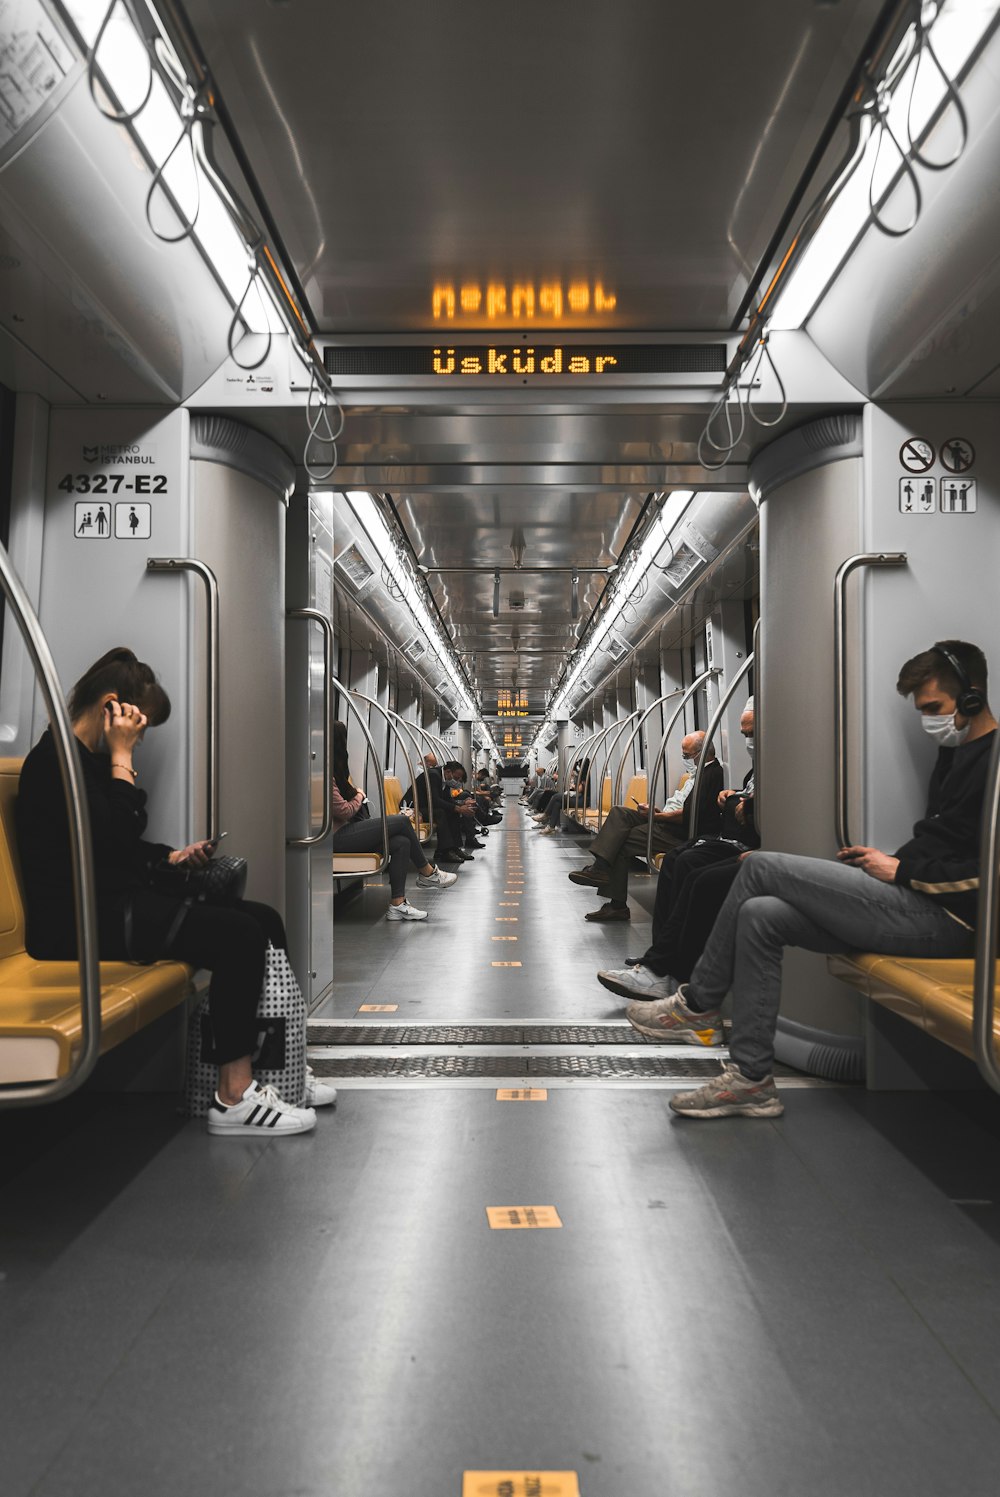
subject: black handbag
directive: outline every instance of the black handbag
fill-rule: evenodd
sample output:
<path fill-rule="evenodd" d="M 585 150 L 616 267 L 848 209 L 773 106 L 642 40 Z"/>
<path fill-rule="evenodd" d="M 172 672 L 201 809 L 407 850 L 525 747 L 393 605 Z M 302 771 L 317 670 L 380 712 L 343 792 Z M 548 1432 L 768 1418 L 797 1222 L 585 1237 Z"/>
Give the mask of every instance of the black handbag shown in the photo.
<path fill-rule="evenodd" d="M 367 802 L 363 802 L 353 815 L 348 825 L 352 825 L 356 823 L 368 820 L 371 816 L 370 808 Z"/>
<path fill-rule="evenodd" d="M 183 865 L 160 864 L 153 871 L 152 884 L 156 891 L 191 901 L 223 906 L 232 905 L 243 897 L 248 877 L 248 864 L 245 858 L 230 856 L 214 857 L 203 868 L 188 868 Z"/>

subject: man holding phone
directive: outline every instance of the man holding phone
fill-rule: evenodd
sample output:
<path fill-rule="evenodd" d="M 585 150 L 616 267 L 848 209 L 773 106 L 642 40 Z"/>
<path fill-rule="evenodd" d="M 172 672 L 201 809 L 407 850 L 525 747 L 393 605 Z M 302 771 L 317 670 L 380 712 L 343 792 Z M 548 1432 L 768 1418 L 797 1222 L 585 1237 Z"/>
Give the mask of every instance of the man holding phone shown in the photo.
<path fill-rule="evenodd" d="M 704 1087 L 671 1098 L 670 1108 L 685 1116 L 708 1118 L 733 1115 L 775 1117 L 784 1111 L 772 1077 L 774 1038 L 780 1001 L 782 953 L 787 945 L 824 953 L 866 951 L 923 958 L 969 957 L 973 948 L 979 884 L 980 826 L 992 741 L 998 723 L 987 705 L 987 665 L 981 649 L 963 641 L 948 639 L 908 660 L 900 671 L 896 691 L 912 698 L 923 728 L 938 746 L 924 817 L 915 824 L 912 838 L 892 855 L 861 844 L 842 848 L 836 861 L 754 851 L 744 861 L 690 980 L 672 997 L 628 1006 L 629 1019 L 659 1028 L 661 1037 L 681 1044 L 722 1042 L 721 1005 L 729 991 L 734 1002 L 729 1064 Z"/>

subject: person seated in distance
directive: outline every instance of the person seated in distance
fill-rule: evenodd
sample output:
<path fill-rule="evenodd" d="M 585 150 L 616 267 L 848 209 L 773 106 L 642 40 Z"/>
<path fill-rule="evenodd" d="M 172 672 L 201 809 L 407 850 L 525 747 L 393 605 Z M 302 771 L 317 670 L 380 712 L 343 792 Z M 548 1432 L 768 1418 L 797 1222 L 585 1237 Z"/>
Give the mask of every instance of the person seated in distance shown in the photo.
<path fill-rule="evenodd" d="M 586 915 L 586 920 L 603 922 L 631 919 L 627 900 L 629 867 L 632 856 L 646 856 L 649 805 L 639 804 L 633 808 L 612 807 L 591 846 L 593 861 L 584 868 L 570 873 L 569 880 L 582 885 L 595 887 L 609 895 L 609 902 Z M 690 812 L 690 797 L 705 736 L 703 731 L 684 736 L 681 743 L 684 770 L 676 790 L 661 809 L 654 810 L 651 850 L 667 852 L 686 841 Z M 720 823 L 718 800 L 724 778 L 713 745 L 708 746 L 699 792 L 699 830 L 708 833 L 716 831 Z"/>
<path fill-rule="evenodd" d="M 912 698 L 923 728 L 938 745 L 924 816 L 914 827 L 912 838 L 892 855 L 870 846 L 842 847 L 835 861 L 763 851 L 747 853 L 689 982 L 673 996 L 628 1005 L 628 1018 L 642 1032 L 657 1032 L 677 1043 L 722 1044 L 721 1005 L 728 991 L 734 1000 L 729 1064 L 704 1087 L 672 1097 L 671 1109 L 685 1116 L 708 1118 L 732 1115 L 775 1117 L 784 1111 L 772 1075 L 774 1042 L 780 998 L 782 950 L 789 945 L 823 953 L 863 951 L 922 958 L 963 958 L 972 954 L 979 882 L 981 813 L 996 720 L 987 703 L 987 665 L 981 649 L 964 641 L 946 640 L 906 661 L 899 674 L 897 691 Z"/>
<path fill-rule="evenodd" d="M 443 767 L 445 793 L 459 818 L 462 831 L 461 848 L 469 859 L 475 850 L 483 850 L 486 844 L 477 840 L 477 831 L 484 829 L 479 821 L 477 800 L 467 788 L 467 776 L 465 768 L 460 761 L 447 761 Z"/>
<path fill-rule="evenodd" d="M 570 774 L 568 789 L 560 795 L 553 794 L 545 811 L 540 818 L 536 816 L 534 820 L 541 823 L 539 829 L 541 835 L 556 835 L 560 830 L 563 811 L 578 808 L 583 805 L 585 794 L 589 801 L 589 758 L 574 762 Z"/>
<path fill-rule="evenodd" d="M 423 757 L 424 769 L 416 778 L 414 785 L 408 788 L 403 797 L 403 804 L 417 807 L 422 812 L 426 806 L 429 793 L 437 844 L 436 865 L 458 865 L 473 858 L 461 848 L 466 823 L 459 815 L 453 803 L 450 790 L 446 788 L 444 774 L 434 754 L 429 752 Z"/>
<path fill-rule="evenodd" d="M 342 721 L 333 721 L 333 780 L 332 793 L 334 829 L 332 843 L 333 853 L 382 852 L 384 847 L 382 819 L 363 814 L 366 809 L 365 793 L 353 785 L 350 775 L 347 727 Z M 444 889 L 455 883 L 458 876 L 439 869 L 428 861 L 409 817 L 398 814 L 385 817 L 389 851 L 390 902 L 386 914 L 387 921 L 421 921 L 428 918 L 428 911 L 413 905 L 406 899 L 406 878 L 410 863 L 418 870 L 417 887 Z"/>
<path fill-rule="evenodd" d="M 723 789 L 717 797 L 721 820 L 719 835 L 699 838 L 665 854 L 658 876 L 651 943 L 646 952 L 620 969 L 598 971 L 598 980 L 609 990 L 629 998 L 653 999 L 675 992 L 679 981 L 687 981 L 705 946 L 717 916 L 737 874 L 741 855 L 760 846 L 754 819 L 754 771 L 752 766 L 739 789 Z M 754 750 L 754 714 L 752 697 L 740 716 L 740 732 L 752 761 Z"/>
<path fill-rule="evenodd" d="M 226 907 L 194 902 L 186 908 L 182 896 L 160 892 L 153 885 L 158 864 L 205 867 L 216 847 L 206 840 L 178 849 L 145 841 L 147 795 L 138 785 L 134 758 L 147 730 L 167 721 L 171 702 L 152 669 L 127 648 L 117 647 L 98 659 L 75 684 L 67 702 L 85 786 L 91 827 L 97 900 L 98 949 L 101 960 L 151 962 L 168 958 L 211 971 L 210 1016 L 219 1062 L 218 1088 L 208 1115 L 208 1132 L 219 1135 L 283 1137 L 310 1131 L 316 1123 L 315 1107 L 335 1102 L 335 1090 L 309 1074 L 304 1104 L 294 1106 L 252 1078 L 252 1054 L 257 1043 L 257 1016 L 268 944 L 284 949 L 287 943 L 280 915 L 266 904 L 243 900 Z M 23 762 L 15 811 L 25 897 L 27 951 L 39 960 L 73 960 L 77 955 L 69 824 L 52 730 L 48 728 Z"/>

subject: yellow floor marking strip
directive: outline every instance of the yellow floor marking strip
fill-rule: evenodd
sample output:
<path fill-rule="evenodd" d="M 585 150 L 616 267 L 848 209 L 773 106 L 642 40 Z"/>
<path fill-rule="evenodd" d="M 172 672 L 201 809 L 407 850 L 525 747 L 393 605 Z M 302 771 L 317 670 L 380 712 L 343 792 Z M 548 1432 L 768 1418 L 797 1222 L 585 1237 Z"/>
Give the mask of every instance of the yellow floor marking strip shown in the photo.
<path fill-rule="evenodd" d="M 364 1004 L 356 1011 L 360 1013 L 371 1012 L 395 1012 L 399 1009 L 397 1004 Z"/>
<path fill-rule="evenodd" d="M 490 1228 L 496 1230 L 561 1228 L 563 1224 L 554 1206 L 503 1206 L 485 1208 Z"/>
<path fill-rule="evenodd" d="M 503 916 L 505 917 L 495 917 L 495 923 L 519 923 L 519 917 Z"/>
<path fill-rule="evenodd" d="M 506 902 L 502 901 L 498 903 L 498 907 L 505 908 L 519 908 L 519 901 L 514 901 Z"/>
<path fill-rule="evenodd" d="M 504 936 L 492 936 L 491 941 L 517 941 L 519 937 L 515 936 L 502 935 Z"/>
<path fill-rule="evenodd" d="M 514 1102 L 525 1101 L 548 1101 L 548 1089 L 530 1089 L 500 1089 L 496 1091 L 495 1097 L 496 1101 L 510 1101 Z"/>
<path fill-rule="evenodd" d="M 519 961 L 494 961 L 490 963 L 492 967 L 512 968 L 513 967 L 520 968 L 523 964 Z"/>
<path fill-rule="evenodd" d="M 578 1474 L 572 1471 L 507 1472 L 465 1471 L 461 1497 L 580 1497 Z"/>

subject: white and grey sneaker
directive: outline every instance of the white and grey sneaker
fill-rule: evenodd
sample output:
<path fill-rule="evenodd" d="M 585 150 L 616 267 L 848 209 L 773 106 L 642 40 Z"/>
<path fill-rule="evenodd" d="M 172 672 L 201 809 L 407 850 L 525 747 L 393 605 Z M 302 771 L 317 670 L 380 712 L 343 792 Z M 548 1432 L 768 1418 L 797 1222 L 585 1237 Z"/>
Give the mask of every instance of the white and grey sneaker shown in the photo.
<path fill-rule="evenodd" d="M 333 1106 L 337 1100 L 337 1092 L 333 1086 L 317 1077 L 311 1067 L 307 1065 L 306 1070 L 306 1087 L 302 1106 L 314 1109 L 318 1107 Z"/>
<path fill-rule="evenodd" d="M 256 1081 L 252 1081 L 238 1103 L 228 1106 L 222 1103 L 216 1093 L 207 1115 L 208 1133 L 219 1136 L 263 1136 L 282 1137 L 311 1131 L 316 1126 L 316 1115 L 310 1106 L 295 1107 L 283 1100 L 271 1086 L 261 1087 Z"/>
<path fill-rule="evenodd" d="M 601 971 L 597 973 L 598 980 L 604 987 L 615 993 L 630 999 L 637 998 L 649 1000 L 668 997 L 675 993 L 679 984 L 670 976 L 658 977 L 649 969 L 640 964 L 630 967 Z"/>
<path fill-rule="evenodd" d="M 405 900 L 399 905 L 390 904 L 385 917 L 387 921 L 422 921 L 428 919 L 428 911 L 417 908 Z"/>
<path fill-rule="evenodd" d="M 420 888 L 448 888 L 457 882 L 457 874 L 447 872 L 435 867 L 434 872 L 430 875 L 419 874 L 416 880 L 416 886 Z"/>

